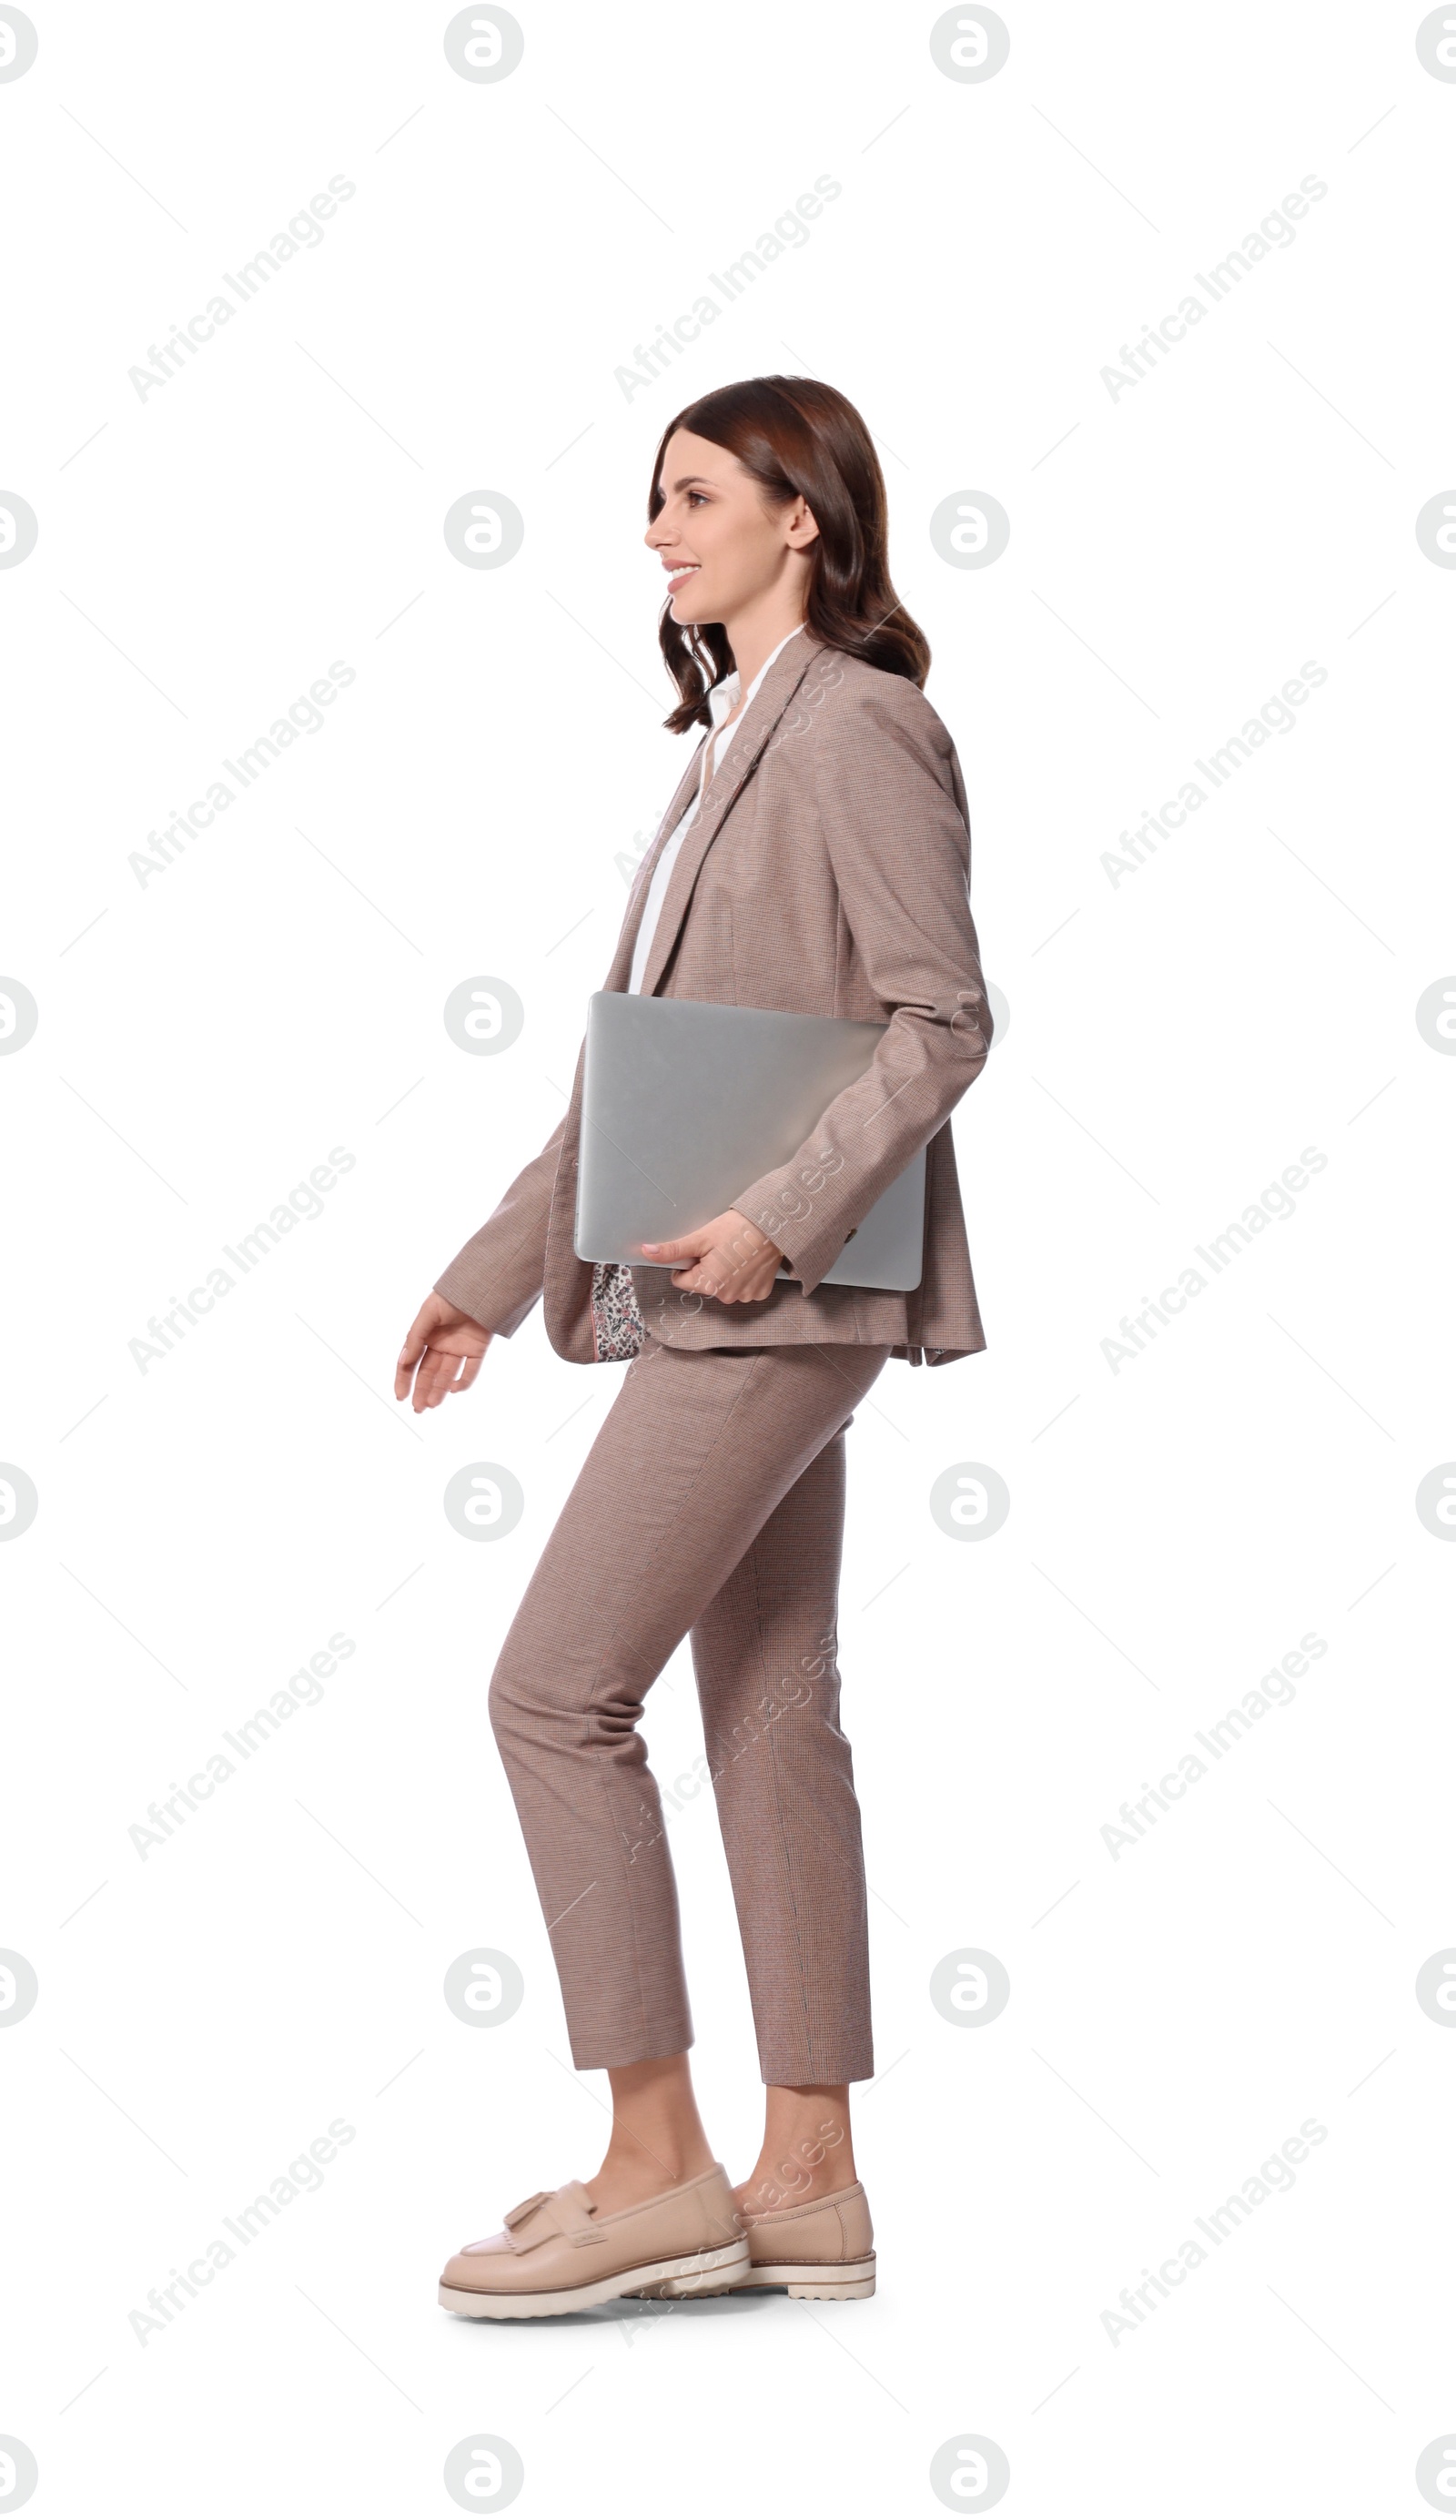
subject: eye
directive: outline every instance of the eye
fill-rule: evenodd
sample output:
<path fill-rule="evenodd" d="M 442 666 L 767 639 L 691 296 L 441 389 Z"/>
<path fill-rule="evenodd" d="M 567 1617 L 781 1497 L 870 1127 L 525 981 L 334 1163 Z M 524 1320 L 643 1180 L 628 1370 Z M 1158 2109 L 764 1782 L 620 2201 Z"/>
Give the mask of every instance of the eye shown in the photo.
<path fill-rule="evenodd" d="M 692 490 L 687 493 L 687 499 L 690 506 L 697 504 L 705 504 L 705 495 L 696 490 Z"/>

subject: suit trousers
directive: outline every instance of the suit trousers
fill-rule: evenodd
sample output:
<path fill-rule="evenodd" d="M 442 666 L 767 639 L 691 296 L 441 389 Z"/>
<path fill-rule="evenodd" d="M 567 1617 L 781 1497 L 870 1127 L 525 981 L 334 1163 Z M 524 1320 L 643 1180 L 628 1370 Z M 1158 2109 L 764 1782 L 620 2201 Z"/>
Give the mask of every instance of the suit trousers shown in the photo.
<path fill-rule="evenodd" d="M 890 1354 L 889 1346 L 819 1345 L 683 1350 L 649 1337 L 628 1371 L 529 1581 L 494 1670 L 488 1702 L 558 1966 L 575 2065 L 617 2066 L 679 2052 L 694 2042 L 680 1945 L 677 1895 L 659 1791 L 638 1727 L 648 1690 L 685 1635 L 690 1635 L 705 1738 L 746 1958 L 763 2082 L 788 2085 L 838 2084 L 872 2077 L 865 1879 L 850 1747 L 840 1726 L 837 1614 L 845 1489 L 845 1428 Z"/>

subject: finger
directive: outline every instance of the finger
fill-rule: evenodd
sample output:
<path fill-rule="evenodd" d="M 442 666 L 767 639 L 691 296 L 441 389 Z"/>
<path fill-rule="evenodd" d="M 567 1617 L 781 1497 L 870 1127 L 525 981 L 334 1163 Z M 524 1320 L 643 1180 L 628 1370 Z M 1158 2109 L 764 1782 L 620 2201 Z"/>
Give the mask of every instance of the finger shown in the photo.
<path fill-rule="evenodd" d="M 430 1315 L 431 1307 L 423 1306 L 408 1333 L 397 1364 L 394 1387 L 395 1396 L 402 1399 L 409 1395 L 411 1376 L 416 1366 L 429 1352 Z"/>
<path fill-rule="evenodd" d="M 464 1369 L 457 1381 L 452 1384 L 451 1389 L 461 1393 L 471 1387 L 478 1375 L 483 1359 L 480 1355 L 464 1359 Z"/>
<path fill-rule="evenodd" d="M 428 1340 L 429 1327 L 427 1320 L 427 1308 L 422 1308 L 407 1333 L 399 1360 L 401 1368 L 413 1366 L 424 1352 Z"/>
<path fill-rule="evenodd" d="M 406 1399 L 410 1397 L 415 1374 L 416 1357 L 407 1350 L 402 1352 L 396 1370 L 393 1388 L 396 1399 Z"/>
<path fill-rule="evenodd" d="M 397 1359 L 393 1387 L 396 1399 L 403 1399 L 409 1395 L 414 1367 L 421 1351 L 414 1343 L 413 1331 Z"/>
<path fill-rule="evenodd" d="M 442 1357 L 438 1350 L 429 1349 L 416 1377 L 414 1406 L 417 1414 L 427 1409 L 438 1406 L 444 1395 L 444 1391 L 454 1368 L 455 1360 Z"/>
<path fill-rule="evenodd" d="M 687 1290 L 727 1302 L 738 1300 L 728 1279 L 715 1275 L 707 1264 L 696 1264 L 674 1277 L 672 1283 Z"/>

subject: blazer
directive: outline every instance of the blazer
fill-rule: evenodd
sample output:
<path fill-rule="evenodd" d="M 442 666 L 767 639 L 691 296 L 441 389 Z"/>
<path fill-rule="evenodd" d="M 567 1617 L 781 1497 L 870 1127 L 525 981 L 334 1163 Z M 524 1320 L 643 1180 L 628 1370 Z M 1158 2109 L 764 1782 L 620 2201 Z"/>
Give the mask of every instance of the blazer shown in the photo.
<path fill-rule="evenodd" d="M 869 1069 L 839 1096 L 794 1157 L 749 1184 L 731 1203 L 778 1244 L 794 1272 L 757 1304 L 728 1304 L 672 1286 L 670 1268 L 632 1265 L 630 1282 L 651 1336 L 688 1349 L 808 1343 L 887 1345 L 908 1363 L 944 1363 L 985 1347 L 965 1230 L 949 1114 L 985 1064 L 992 1033 L 969 899 L 970 846 L 966 793 L 953 742 L 936 712 L 914 683 L 829 648 L 806 629 L 776 657 L 714 770 L 672 871 L 642 977 L 643 993 L 887 1024 Z M 567 1360 L 594 1364 L 593 1266 L 572 1248 L 584 1042 L 567 1111 L 544 1147 L 436 1281 L 436 1291 L 490 1330 L 511 1336 L 542 1296 L 550 1343 Z M 820 1283 L 856 1225 L 923 1145 L 927 1149 L 924 1273 L 916 1290 L 897 1292 Z M 690 803 L 703 759 L 701 742 L 635 874 L 606 989 L 624 991 L 654 863 Z"/>

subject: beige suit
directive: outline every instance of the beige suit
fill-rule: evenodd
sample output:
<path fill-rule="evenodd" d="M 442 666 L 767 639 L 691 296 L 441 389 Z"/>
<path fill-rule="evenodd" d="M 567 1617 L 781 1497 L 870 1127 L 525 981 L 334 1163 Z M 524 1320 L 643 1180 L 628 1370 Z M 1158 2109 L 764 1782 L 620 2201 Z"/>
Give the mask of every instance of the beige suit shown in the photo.
<path fill-rule="evenodd" d="M 871 1068 L 840 1096 L 792 1160 L 746 1185 L 732 1203 L 783 1248 L 795 1273 L 760 1303 L 728 1305 L 672 1287 L 669 1269 L 632 1268 L 641 1318 L 659 1342 L 692 1349 L 809 1343 L 882 1345 L 913 1363 L 945 1361 L 981 1350 L 983 1337 L 966 1237 L 949 1114 L 983 1066 L 992 1035 L 968 895 L 970 847 L 964 784 L 948 730 L 912 683 L 827 649 L 805 629 L 777 656 L 713 775 L 674 866 L 643 976 L 643 993 L 887 1023 Z M 491 1330 L 511 1335 L 544 1292 L 547 1335 L 564 1358 L 595 1363 L 591 1268 L 572 1245 L 583 1060 L 579 1055 L 569 1109 L 548 1142 L 435 1282 L 437 1290 Z M 924 1274 L 910 1294 L 820 1284 L 849 1234 L 923 1144 L 928 1148 Z M 606 988 L 624 990 L 654 862 L 689 804 L 702 762 L 699 745 L 635 878 Z"/>
<path fill-rule="evenodd" d="M 835 2086 L 873 2074 L 861 1822 L 840 1705 L 836 1628 L 844 1502 L 844 1431 L 889 1356 L 935 1362 L 982 1347 L 947 1117 L 985 1060 L 990 1032 L 969 902 L 966 799 L 950 736 L 915 686 L 828 650 L 803 633 L 771 665 L 682 842 L 645 967 L 644 989 L 686 998 L 887 1022 L 872 1068 L 838 1099 L 794 1159 L 745 1187 L 734 1203 L 778 1242 L 797 1275 L 755 1305 L 728 1305 L 672 1288 L 667 1269 L 631 1271 L 646 1333 L 531 1578 L 494 1669 L 489 1708 L 553 1945 L 577 2066 L 624 2065 L 683 2049 L 693 2041 L 667 1836 L 712 1782 L 734 1888 L 765 2083 Z M 439 1291 L 492 1330 L 513 1332 L 543 1291 L 551 1343 L 568 1359 L 595 1361 L 591 1267 L 572 1251 L 581 1061 L 567 1115 L 437 1283 Z M 929 1147 L 924 1281 L 910 1295 L 820 1284 L 850 1232 L 922 1144 Z M 675 1783 L 670 1823 L 638 1729 L 650 1685 L 689 1634 L 704 1719 L 705 1758 Z M 635 879 L 607 987 L 624 989 L 653 863 L 692 797 L 699 748 Z"/>

